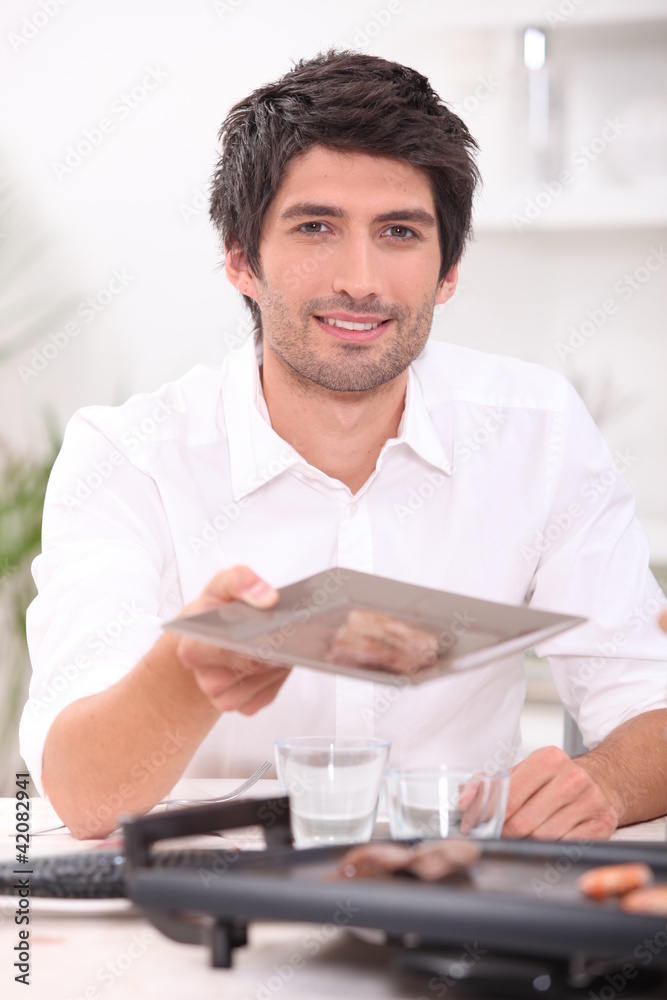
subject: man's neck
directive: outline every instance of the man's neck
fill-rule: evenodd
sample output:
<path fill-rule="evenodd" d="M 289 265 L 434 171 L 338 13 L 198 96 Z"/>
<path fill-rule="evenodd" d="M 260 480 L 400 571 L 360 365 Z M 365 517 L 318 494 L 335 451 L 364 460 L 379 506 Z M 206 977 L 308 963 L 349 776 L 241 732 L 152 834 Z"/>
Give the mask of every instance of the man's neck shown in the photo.
<path fill-rule="evenodd" d="M 386 441 L 396 436 L 404 408 L 408 372 L 404 372 L 398 377 L 376 389 L 362 392 L 334 392 L 298 375 L 272 352 L 265 352 L 264 363 L 261 370 L 263 390 L 273 429 L 299 453 L 310 465 L 345 484 L 354 495 L 363 486 L 374 470 L 380 453 Z"/>

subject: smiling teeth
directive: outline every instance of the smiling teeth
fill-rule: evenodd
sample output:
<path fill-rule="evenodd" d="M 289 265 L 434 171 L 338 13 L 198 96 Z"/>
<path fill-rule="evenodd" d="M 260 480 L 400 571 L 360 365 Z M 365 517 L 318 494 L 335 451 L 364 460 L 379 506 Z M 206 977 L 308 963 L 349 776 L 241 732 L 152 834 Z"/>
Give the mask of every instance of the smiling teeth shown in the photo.
<path fill-rule="evenodd" d="M 359 331 L 367 331 L 377 328 L 384 321 L 380 321 L 372 323 L 356 323 L 335 319 L 325 318 L 323 321 L 329 325 L 348 330 Z"/>

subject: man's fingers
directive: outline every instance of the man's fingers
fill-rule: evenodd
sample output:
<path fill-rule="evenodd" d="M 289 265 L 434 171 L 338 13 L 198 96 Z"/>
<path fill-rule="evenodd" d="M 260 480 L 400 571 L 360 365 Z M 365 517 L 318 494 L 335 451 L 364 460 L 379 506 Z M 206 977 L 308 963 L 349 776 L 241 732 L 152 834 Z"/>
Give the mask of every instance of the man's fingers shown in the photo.
<path fill-rule="evenodd" d="M 181 616 L 200 613 L 228 602 L 238 600 L 258 608 L 270 608 L 278 601 L 278 592 L 246 565 L 238 565 L 219 572 L 210 580 L 200 595 L 183 609 Z"/>
<path fill-rule="evenodd" d="M 538 791 L 549 783 L 565 758 L 569 760 L 561 749 L 554 747 L 545 747 L 534 752 L 512 768 L 511 775 L 510 788 L 506 813 L 506 821 L 512 818 Z"/>
<path fill-rule="evenodd" d="M 229 689 L 220 696 L 212 699 L 214 705 L 222 711 L 229 711 L 234 710 L 246 715 L 250 715 L 273 699 L 289 674 L 290 668 L 281 667 L 270 669 L 260 675 L 248 679 Z"/>
<path fill-rule="evenodd" d="M 202 594 L 205 599 L 209 600 L 215 605 L 233 600 L 241 600 L 253 606 L 264 608 L 272 606 L 278 600 L 278 593 L 264 580 L 248 567 L 242 564 L 220 572 L 209 581 Z"/>
<path fill-rule="evenodd" d="M 210 668 L 223 668 L 233 654 L 220 648 L 188 636 L 179 636 L 176 648 L 177 657 L 184 667 L 191 670 L 199 670 L 204 671 Z"/>
<path fill-rule="evenodd" d="M 259 690 L 250 701 L 246 702 L 239 710 L 243 715 L 252 715 L 273 701 L 282 686 L 291 672 L 291 668 L 280 668 L 271 672 L 280 675 L 276 678 L 267 676 L 267 684 Z"/>
<path fill-rule="evenodd" d="M 175 653 L 183 666 L 192 671 L 201 691 L 219 712 L 238 710 L 248 715 L 272 701 L 290 670 L 273 663 L 261 661 L 220 648 L 201 640 L 185 636 L 179 638 Z M 272 587 L 247 566 L 239 565 L 222 571 L 212 578 L 200 596 L 183 610 L 183 614 L 196 614 L 238 599 L 256 608 L 269 608 L 277 602 L 279 595 Z"/>
<path fill-rule="evenodd" d="M 608 840 L 612 834 L 618 827 L 617 817 L 613 810 L 609 811 L 594 817 L 586 822 L 579 824 L 568 831 L 561 839 L 566 840 Z"/>
<path fill-rule="evenodd" d="M 278 665 L 267 661 L 258 661 L 244 655 L 218 647 L 204 641 L 187 636 L 179 637 L 177 648 L 177 655 L 181 663 L 188 669 L 199 672 L 202 676 L 209 673 L 222 673 L 229 672 L 230 676 L 229 683 L 234 683 L 251 674 L 256 673 L 263 668 Z"/>
<path fill-rule="evenodd" d="M 661 613 L 659 619 L 659 623 L 662 629 L 667 633 L 667 609 Z"/>
<path fill-rule="evenodd" d="M 612 809 L 608 809 L 596 807 L 588 809 L 582 808 L 581 803 L 575 803 L 563 808 L 534 830 L 531 836 L 539 840 L 571 840 L 587 838 L 591 840 L 608 839 L 617 827 L 617 821 L 616 816 Z"/>
<path fill-rule="evenodd" d="M 238 687 L 244 682 L 252 680 L 262 682 L 262 678 L 267 674 L 275 676 L 274 671 L 283 665 L 257 661 L 241 655 L 227 652 L 224 657 L 220 659 L 212 658 L 203 663 L 197 663 L 191 668 L 202 691 L 210 698 L 218 698 L 230 690 Z"/>
<path fill-rule="evenodd" d="M 586 805 L 582 805 L 582 801 L 574 801 L 556 809 L 542 821 L 534 825 L 529 835 L 537 840 L 559 840 L 570 836 L 574 830 L 591 822 L 595 815 L 595 809 Z M 531 826 L 534 820 L 526 817 L 526 826 Z M 524 817 L 517 817 L 514 825 L 519 825 Z"/>
<path fill-rule="evenodd" d="M 277 690 L 290 672 L 290 668 L 282 667 L 269 667 L 263 665 L 264 669 L 260 673 L 248 675 L 239 680 L 230 675 L 225 678 L 216 677 L 210 673 L 201 677 L 196 673 L 197 680 L 203 692 L 209 700 L 220 712 L 229 711 L 241 711 L 245 714 L 251 714 L 249 706 L 257 696 L 273 687 Z M 270 699 L 267 694 L 267 704 Z"/>
<path fill-rule="evenodd" d="M 533 835 L 535 830 L 552 817 L 572 803 L 578 802 L 579 811 L 584 811 L 590 807 L 584 800 L 592 785 L 592 779 L 579 767 L 568 767 L 552 777 L 550 781 L 535 792 L 514 815 L 506 819 L 505 828 L 508 836 L 521 837 Z M 579 816 L 585 820 L 588 815 Z"/>
<path fill-rule="evenodd" d="M 472 779 L 460 787 L 457 805 L 458 809 L 462 811 L 461 826 L 462 834 L 467 835 L 478 825 L 480 821 L 488 819 L 488 816 L 483 815 L 485 803 L 485 791 L 483 782 Z"/>
<path fill-rule="evenodd" d="M 507 815 L 502 834 L 511 837 L 532 837 L 546 840 L 573 839 L 585 833 L 588 837 L 608 838 L 617 826 L 617 815 L 601 788 L 586 770 L 557 748 L 544 748 L 529 757 L 515 769 L 518 773 L 525 764 L 531 763 L 521 778 L 513 812 Z M 534 772 L 535 762 L 547 762 L 546 779 L 529 797 L 525 795 L 526 789 L 537 784 Z"/>

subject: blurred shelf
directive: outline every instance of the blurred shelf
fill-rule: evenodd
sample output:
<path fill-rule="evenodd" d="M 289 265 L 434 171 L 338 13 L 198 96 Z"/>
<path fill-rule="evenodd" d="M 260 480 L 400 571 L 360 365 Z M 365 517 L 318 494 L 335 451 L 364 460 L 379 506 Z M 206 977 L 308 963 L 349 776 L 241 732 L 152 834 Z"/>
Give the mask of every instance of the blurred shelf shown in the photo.
<path fill-rule="evenodd" d="M 521 28 L 530 25 L 558 29 L 571 29 L 581 26 L 640 23 L 664 19 L 666 11 L 663 0 L 635 0 L 631 3 L 626 0 L 515 0 L 510 4 L 499 4 L 497 0 L 470 0 L 466 5 L 448 4 L 437 5 L 427 2 L 415 6 L 413 13 L 413 23 L 420 23 L 431 32 L 434 28 L 467 28 L 492 29 L 511 27 Z"/>
<path fill-rule="evenodd" d="M 561 705 L 560 699 L 551 675 L 547 661 L 536 656 L 531 650 L 524 655 L 524 666 L 527 684 L 526 703 L 554 704 Z"/>
<path fill-rule="evenodd" d="M 545 746 L 557 746 L 563 749 L 564 725 L 564 714 L 562 705 L 554 704 L 528 703 L 524 708 L 521 719 L 521 728 L 523 751 L 526 756 L 535 750 Z"/>
<path fill-rule="evenodd" d="M 651 556 L 651 563 L 653 567 L 662 566 L 663 573 L 667 572 L 667 524 L 664 517 L 652 516 L 644 514 L 640 518 L 641 524 L 648 537 Z"/>
<path fill-rule="evenodd" d="M 630 3 L 611 0 L 520 0 L 508 5 L 477 1 L 460 8 L 442 4 L 436 12 L 429 4 L 429 39 L 438 40 L 442 62 L 442 85 L 481 145 L 480 167 L 486 182 L 474 213 L 474 232 L 510 235 L 592 232 L 624 234 L 630 230 L 660 231 L 667 228 L 667 113 L 664 96 L 667 79 L 667 3 L 662 0 Z M 542 65 L 527 69 L 523 32 L 530 26 L 545 31 Z M 413 12 L 426 18 L 425 3 Z"/>
<path fill-rule="evenodd" d="M 542 233 L 590 230 L 667 229 L 667 177 L 663 180 L 638 182 L 636 186 L 610 186 L 562 187 L 562 193 L 556 194 L 558 182 L 544 182 L 533 190 L 489 199 L 487 204 L 480 204 L 473 227 L 476 234 L 491 233 L 503 233 L 520 236 L 529 233 Z"/>
<path fill-rule="evenodd" d="M 533 651 L 528 651 L 523 658 L 527 681 L 526 699 L 521 717 L 521 728 L 523 751 L 526 756 L 535 750 L 545 746 L 554 746 L 563 747 L 564 731 L 564 709 L 552 680 L 547 661 L 536 656 Z"/>

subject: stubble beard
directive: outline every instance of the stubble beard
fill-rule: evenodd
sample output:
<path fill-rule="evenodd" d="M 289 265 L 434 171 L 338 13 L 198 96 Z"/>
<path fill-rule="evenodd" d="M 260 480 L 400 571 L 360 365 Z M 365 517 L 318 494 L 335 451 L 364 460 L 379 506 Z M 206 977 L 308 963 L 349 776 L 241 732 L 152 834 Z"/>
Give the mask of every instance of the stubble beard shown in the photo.
<path fill-rule="evenodd" d="M 382 318 L 392 317 L 396 328 L 391 334 L 391 340 L 377 353 L 379 344 L 347 343 L 333 338 L 329 350 L 325 344 L 321 350 L 314 350 L 311 340 L 313 333 L 311 316 L 338 310 L 354 311 L 354 305 L 323 305 L 321 301 L 304 304 L 299 326 L 295 323 L 282 299 L 274 293 L 265 293 L 262 298 L 262 327 L 271 349 L 282 361 L 301 389 L 317 386 L 336 392 L 363 392 L 375 389 L 398 377 L 421 353 L 427 343 L 432 323 L 435 300 L 426 301 L 415 314 L 410 323 L 409 310 L 395 305 L 390 309 L 381 311 Z M 368 314 L 374 311 L 365 307 L 364 312 Z"/>

